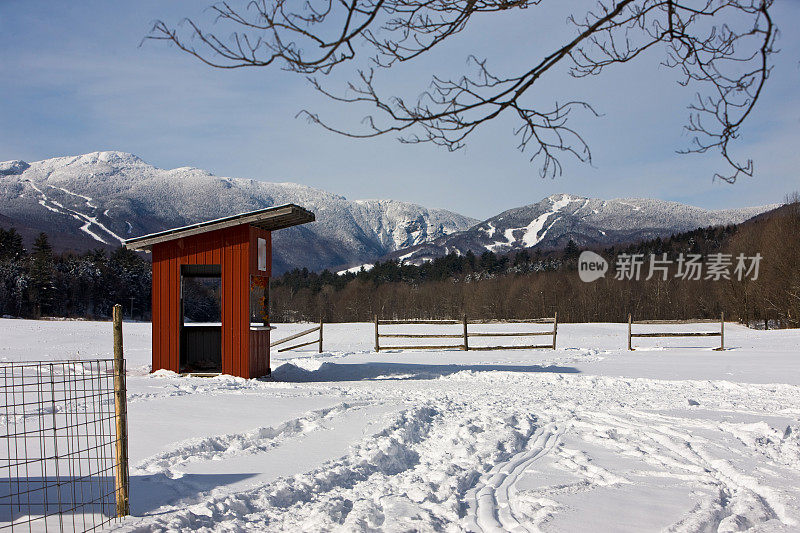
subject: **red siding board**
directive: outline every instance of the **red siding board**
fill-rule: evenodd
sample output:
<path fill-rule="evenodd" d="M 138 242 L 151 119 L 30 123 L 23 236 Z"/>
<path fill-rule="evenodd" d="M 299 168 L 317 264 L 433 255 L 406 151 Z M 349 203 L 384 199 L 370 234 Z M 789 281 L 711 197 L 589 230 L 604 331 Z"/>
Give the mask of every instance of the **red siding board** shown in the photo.
<path fill-rule="evenodd" d="M 179 325 L 178 322 L 180 291 L 180 280 L 178 274 L 179 267 L 177 254 L 173 254 L 169 261 L 170 292 L 169 299 L 169 329 L 170 335 L 169 339 L 168 366 L 169 370 L 175 370 L 175 366 L 174 362 L 178 351 L 178 337 L 179 333 L 178 329 Z"/>
<path fill-rule="evenodd" d="M 157 349 L 157 358 L 154 357 L 154 366 L 153 370 L 164 369 L 164 362 L 163 360 L 165 327 L 166 329 L 164 310 L 164 292 L 168 286 L 168 279 L 165 275 L 164 262 L 164 254 L 161 252 L 158 264 L 158 280 L 154 275 L 154 283 L 158 281 L 158 291 L 154 296 L 156 303 L 153 309 L 153 321 L 158 323 L 159 327 L 159 336 L 154 339 L 154 349 Z M 158 368 L 154 368 L 157 363 Z"/>
<path fill-rule="evenodd" d="M 238 326 L 236 323 L 236 316 L 234 310 L 238 303 L 237 298 L 238 282 L 237 284 L 238 272 L 236 261 L 236 243 L 231 243 L 229 250 L 229 255 L 228 260 L 230 273 L 228 277 L 230 283 L 230 287 L 226 292 L 229 302 L 228 313 L 230 352 L 230 374 L 239 375 L 238 370 L 237 338 L 236 333 Z"/>
<path fill-rule="evenodd" d="M 238 271 L 236 263 L 236 244 L 232 239 L 228 252 L 228 263 L 230 273 L 228 277 L 230 283 L 230 287 L 226 293 L 229 302 L 228 313 L 230 352 L 230 374 L 239 375 L 238 370 L 237 337 L 236 333 L 238 326 L 236 323 L 236 316 L 234 310 L 238 303 L 236 296 L 238 287 L 237 278 Z"/>
<path fill-rule="evenodd" d="M 153 271 L 152 278 L 152 283 L 151 306 L 152 311 L 151 320 L 152 342 L 151 348 L 152 350 L 152 365 L 151 370 L 154 371 L 161 369 L 159 343 L 161 339 L 161 333 L 162 321 L 160 315 L 160 292 L 161 276 L 160 259 L 159 255 L 160 249 L 154 249 L 152 267 Z"/>
<path fill-rule="evenodd" d="M 236 375 L 244 376 L 244 369 L 242 364 L 242 360 L 243 346 L 242 348 L 243 335 L 241 335 L 242 321 L 241 311 L 242 301 L 241 295 L 243 284 L 241 272 L 242 270 L 242 244 L 238 242 L 234 249 L 234 257 L 235 273 L 234 278 L 235 284 L 234 305 L 232 309 L 234 329 L 234 356 Z"/>
<path fill-rule="evenodd" d="M 239 325 L 239 335 L 237 335 L 238 347 L 237 351 L 240 371 L 239 375 L 243 377 L 249 378 L 251 374 L 249 366 L 249 291 L 249 272 L 248 263 L 249 242 L 247 239 L 249 236 L 249 227 L 246 226 L 242 228 L 245 239 L 240 241 L 238 245 L 238 259 L 237 280 L 239 285 L 237 295 L 238 303 L 234 310 L 237 315 L 237 321 Z"/>
<path fill-rule="evenodd" d="M 156 316 L 158 317 L 159 329 L 159 337 L 154 340 L 154 347 L 157 346 L 158 353 L 157 354 L 158 369 L 165 368 L 164 354 L 167 348 L 164 344 L 167 334 L 166 329 L 168 325 L 166 322 L 166 312 L 169 310 L 165 306 L 166 299 L 165 294 L 168 290 L 169 282 L 167 271 L 165 267 L 166 257 L 164 250 L 161 250 L 160 257 L 158 263 L 159 271 L 158 282 L 157 305 L 153 310 L 154 316 L 153 320 L 156 321 Z"/>
<path fill-rule="evenodd" d="M 162 355 L 164 362 L 165 368 L 171 369 L 172 350 L 174 341 L 174 325 L 172 320 L 172 316 L 175 306 L 173 300 L 176 292 L 174 287 L 175 281 L 172 271 L 174 262 L 172 256 L 169 252 L 164 265 L 165 271 L 165 275 L 167 279 L 166 292 L 163 297 L 164 299 L 164 309 L 166 329 L 166 348 Z"/>
<path fill-rule="evenodd" d="M 169 318 L 170 314 L 170 287 L 169 264 L 169 249 L 165 249 L 165 253 L 161 263 L 162 275 L 161 310 L 161 321 L 163 325 L 162 331 L 161 348 L 161 353 L 160 355 L 162 368 L 167 369 L 169 366 L 168 360 L 169 348 L 169 329 L 171 325 Z"/>

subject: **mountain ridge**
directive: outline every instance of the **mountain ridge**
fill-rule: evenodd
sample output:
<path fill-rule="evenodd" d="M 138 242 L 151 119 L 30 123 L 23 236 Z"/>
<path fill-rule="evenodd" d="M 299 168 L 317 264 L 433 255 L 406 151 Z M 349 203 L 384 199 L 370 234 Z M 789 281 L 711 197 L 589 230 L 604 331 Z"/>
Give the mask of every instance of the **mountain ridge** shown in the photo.
<path fill-rule="evenodd" d="M 549 196 L 539 202 L 507 210 L 468 229 L 437 238 L 430 242 L 391 252 L 380 260 L 396 259 L 417 264 L 450 253 L 464 254 L 468 251 L 479 254 L 485 251 L 504 253 L 533 247 L 556 248 L 565 246 L 570 240 L 583 247 L 614 244 L 664 236 L 701 227 L 739 223 L 779 206 L 780 204 L 719 210 L 709 210 L 670 201 L 641 198 L 625 198 L 606 200 L 578 196 L 562 193 Z"/>
<path fill-rule="evenodd" d="M 708 210 L 665 200 L 630 198 L 607 200 L 558 193 L 531 204 L 513 208 L 481 221 L 442 209 L 431 209 L 416 204 L 386 199 L 349 200 L 342 195 L 291 182 L 268 182 L 245 178 L 219 177 L 204 169 L 187 166 L 163 170 L 132 154 L 112 150 L 47 159 L 30 163 L 20 160 L 0 162 L 0 213 L 23 230 L 29 240 L 41 230 L 53 235 L 54 245 L 80 250 L 100 246 L 113 247 L 124 239 L 276 205 L 294 202 L 315 212 L 317 221 L 274 233 L 274 267 L 276 274 L 295 267 L 339 270 L 380 260 L 395 259 L 417 263 L 452 252 L 461 253 L 490 251 L 500 253 L 531 247 L 553 248 L 565 246 L 570 239 L 580 246 L 606 245 L 661 236 L 712 225 L 738 223 L 778 205 L 722 210 Z"/>
<path fill-rule="evenodd" d="M 14 161 L 0 163 L 0 212 L 23 225 L 50 232 L 56 228 L 99 245 L 114 246 L 124 239 L 211 219 L 286 203 L 296 203 L 316 212 L 316 223 L 275 232 L 275 266 L 277 272 L 300 265 L 318 269 L 373 259 L 397 248 L 417 244 L 473 225 L 477 220 L 442 209 L 429 209 L 415 204 L 390 200 L 351 201 L 342 196 L 295 183 L 273 183 L 244 178 L 218 177 L 207 171 L 191 167 L 160 169 L 132 154 L 110 151 L 55 158 L 29 163 Z"/>

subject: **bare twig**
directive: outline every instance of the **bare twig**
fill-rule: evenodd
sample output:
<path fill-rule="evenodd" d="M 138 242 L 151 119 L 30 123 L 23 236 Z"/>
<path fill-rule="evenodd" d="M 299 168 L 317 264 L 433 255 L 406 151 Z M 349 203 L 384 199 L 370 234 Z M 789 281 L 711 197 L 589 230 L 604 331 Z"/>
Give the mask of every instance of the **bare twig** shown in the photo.
<path fill-rule="evenodd" d="M 732 156 L 730 143 L 740 135 L 740 128 L 758 101 L 771 68 L 770 61 L 777 32 L 769 12 L 773 0 L 598 0 L 594 9 L 569 19 L 578 31 L 576 36 L 542 56 L 531 55 L 529 69 L 513 75 L 496 75 L 489 70 L 486 59 L 470 56 L 474 72 L 453 80 L 433 75 L 430 86 L 414 103 L 380 92 L 374 82 L 377 71 L 417 58 L 468 27 L 473 18 L 510 10 L 536 8 L 541 0 L 307 0 L 303 5 L 287 0 L 253 0 L 242 2 L 223 1 L 212 6 L 215 32 L 188 18 L 177 28 L 158 20 L 147 38 L 168 41 L 208 65 L 223 68 L 275 66 L 306 75 L 314 88 L 335 101 L 369 104 L 376 112 L 363 118 L 364 129 L 355 131 L 330 125 L 310 110 L 298 114 L 332 132 L 359 138 L 398 133 L 402 143 L 430 142 L 453 151 L 463 147 L 468 136 L 483 124 L 507 114 L 517 120 L 518 149 L 532 153 L 531 160 L 540 162 L 542 177 L 561 174 L 560 155 L 568 154 L 584 162 L 591 162 L 591 151 L 581 135 L 568 124 L 573 111 L 584 110 L 597 114 L 587 102 L 572 101 L 533 108 L 528 101 L 537 82 L 558 65 L 567 63 L 574 78 L 596 75 L 612 65 L 629 62 L 658 47 L 665 56 L 662 64 L 679 72 L 679 83 L 697 91 L 686 128 L 692 135 L 691 145 L 680 153 L 702 153 L 717 149 L 733 171 L 716 177 L 732 182 L 742 175 L 753 176 L 753 162 L 739 163 Z M 367 50 L 373 67 L 359 70 L 342 95 L 325 88 L 319 78 L 356 57 L 357 51 Z M 229 24 L 236 30 L 226 39 L 218 36 Z"/>

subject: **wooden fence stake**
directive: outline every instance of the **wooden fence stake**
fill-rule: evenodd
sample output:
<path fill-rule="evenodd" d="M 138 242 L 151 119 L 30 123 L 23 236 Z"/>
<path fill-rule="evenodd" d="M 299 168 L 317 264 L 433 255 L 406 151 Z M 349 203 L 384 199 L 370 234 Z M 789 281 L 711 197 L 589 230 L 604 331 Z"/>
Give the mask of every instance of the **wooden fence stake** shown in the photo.
<path fill-rule="evenodd" d="M 129 476 L 128 453 L 127 417 L 126 398 L 125 365 L 123 353 L 122 320 L 122 307 L 119 303 L 113 307 L 114 372 L 114 389 L 115 407 L 116 441 L 115 488 L 117 517 L 129 516 Z"/>
<path fill-rule="evenodd" d="M 633 351 L 632 344 L 632 316 L 630 312 L 628 315 L 628 349 L 629 351 Z"/>
<path fill-rule="evenodd" d="M 721 328 L 720 333 L 721 340 L 720 351 L 724 351 L 724 312 L 725 311 L 721 312 L 720 323 Z"/>
<path fill-rule="evenodd" d="M 463 339 L 464 345 L 463 349 L 466 351 L 470 350 L 469 349 L 468 338 L 468 325 L 467 316 L 465 313 L 463 316 Z"/>
<path fill-rule="evenodd" d="M 553 331 L 553 350 L 557 349 L 556 348 L 557 324 L 558 326 L 557 315 L 557 310 L 554 314 Z"/>
<path fill-rule="evenodd" d="M 378 352 L 380 351 L 379 336 L 379 322 L 378 315 L 375 315 L 375 351 Z"/>

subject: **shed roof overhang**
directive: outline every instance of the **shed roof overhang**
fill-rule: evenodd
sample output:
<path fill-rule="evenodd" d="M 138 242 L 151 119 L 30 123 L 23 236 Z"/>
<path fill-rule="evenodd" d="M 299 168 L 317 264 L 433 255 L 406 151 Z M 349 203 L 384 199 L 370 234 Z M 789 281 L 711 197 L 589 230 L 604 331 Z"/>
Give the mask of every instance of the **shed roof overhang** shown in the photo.
<path fill-rule="evenodd" d="M 155 244 L 199 234 L 246 224 L 269 231 L 281 229 L 314 221 L 315 217 L 314 213 L 294 204 L 285 205 L 272 207 L 181 227 L 126 240 L 123 245 L 130 250 L 145 251 L 150 251 Z"/>

